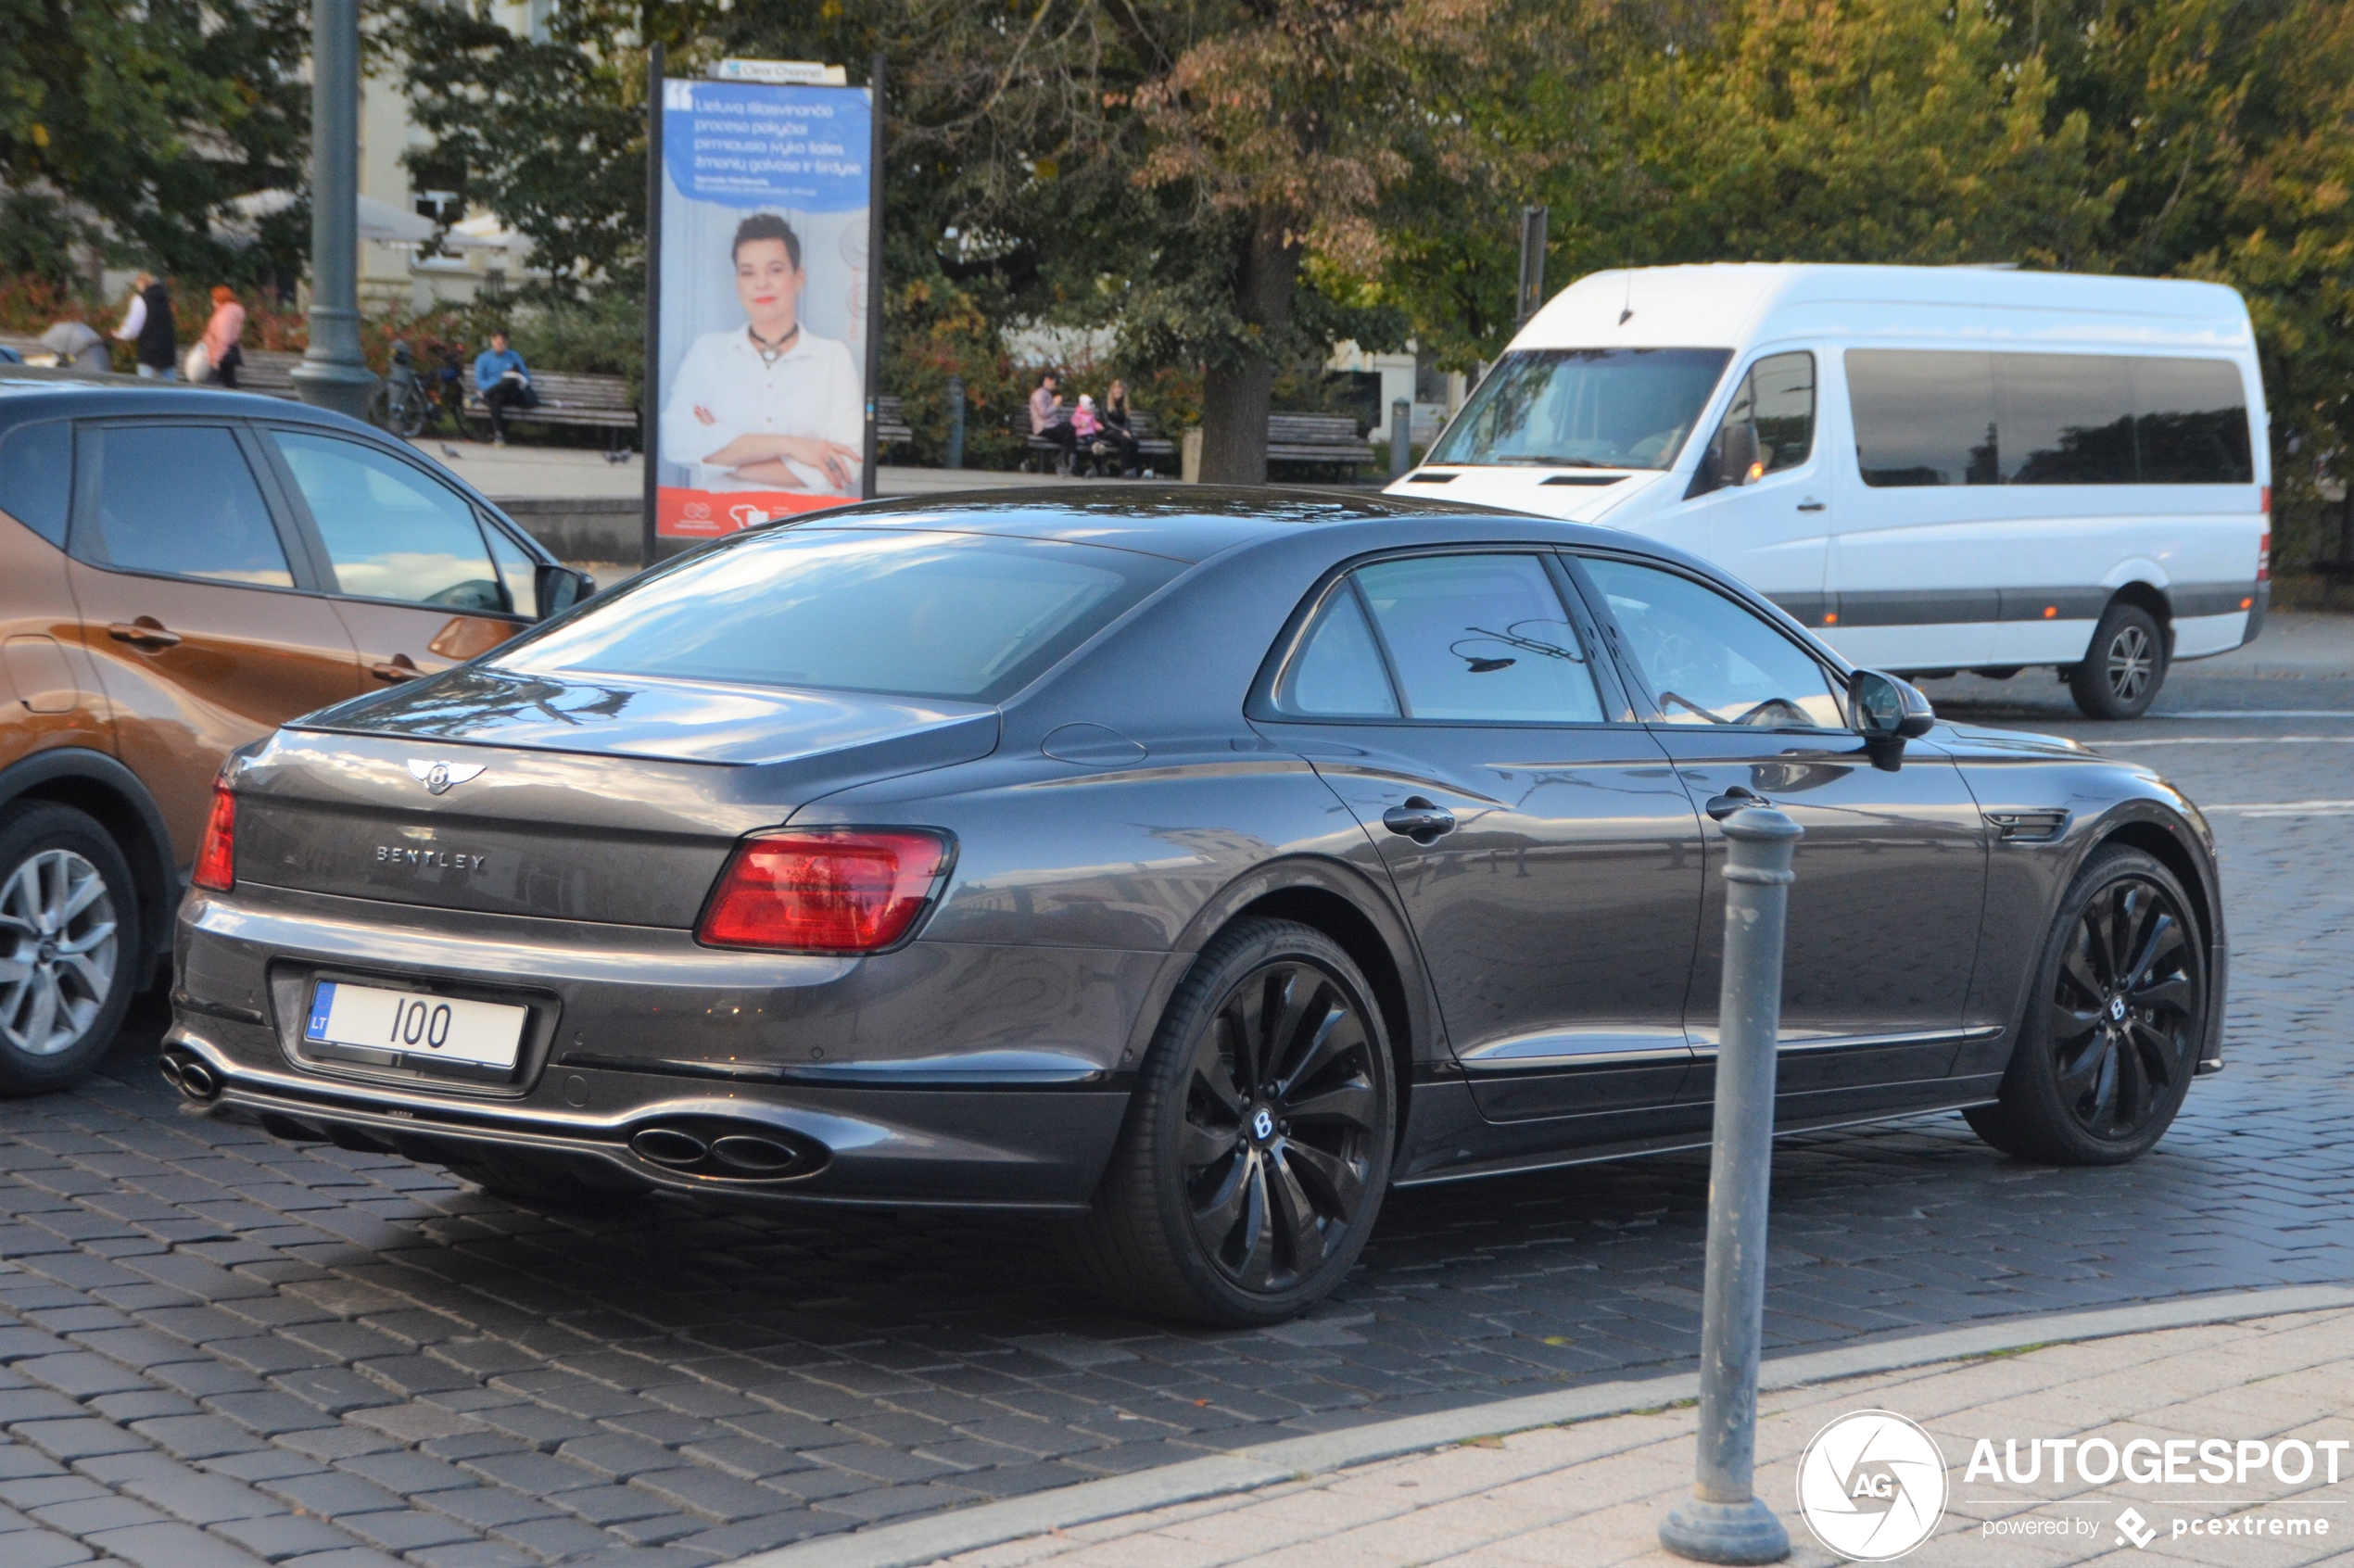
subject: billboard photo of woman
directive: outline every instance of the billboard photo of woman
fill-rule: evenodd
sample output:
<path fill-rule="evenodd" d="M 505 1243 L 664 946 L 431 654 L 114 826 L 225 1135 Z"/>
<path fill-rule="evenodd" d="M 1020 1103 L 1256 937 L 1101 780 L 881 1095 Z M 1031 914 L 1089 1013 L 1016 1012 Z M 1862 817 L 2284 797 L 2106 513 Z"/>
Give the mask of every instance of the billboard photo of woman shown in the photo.
<path fill-rule="evenodd" d="M 658 350 L 649 376 L 655 420 L 657 536 L 679 539 L 707 538 L 861 499 L 866 431 L 871 110 L 866 89 L 671 79 L 664 82 Z"/>
<path fill-rule="evenodd" d="M 662 416 L 661 450 L 666 461 L 694 467 L 698 488 L 717 492 L 741 489 L 802 491 L 853 499 L 859 495 L 864 420 L 861 378 L 846 344 L 805 328 L 797 313 L 806 282 L 800 237 L 782 217 L 757 212 L 738 224 L 730 251 L 736 289 L 746 324 L 696 336 L 673 378 Z"/>

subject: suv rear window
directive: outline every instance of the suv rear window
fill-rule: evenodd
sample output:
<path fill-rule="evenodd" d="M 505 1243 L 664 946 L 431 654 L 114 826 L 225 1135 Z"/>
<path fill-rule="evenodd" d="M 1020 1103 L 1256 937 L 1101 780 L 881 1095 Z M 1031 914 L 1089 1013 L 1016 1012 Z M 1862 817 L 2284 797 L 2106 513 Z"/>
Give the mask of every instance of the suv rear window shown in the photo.
<path fill-rule="evenodd" d="M 915 530 L 804 527 L 770 532 L 599 597 L 579 613 L 525 639 L 489 662 L 497 668 L 546 675 L 619 675 L 989 702 L 1010 695 L 1183 568 L 1180 562 L 1101 546 Z"/>

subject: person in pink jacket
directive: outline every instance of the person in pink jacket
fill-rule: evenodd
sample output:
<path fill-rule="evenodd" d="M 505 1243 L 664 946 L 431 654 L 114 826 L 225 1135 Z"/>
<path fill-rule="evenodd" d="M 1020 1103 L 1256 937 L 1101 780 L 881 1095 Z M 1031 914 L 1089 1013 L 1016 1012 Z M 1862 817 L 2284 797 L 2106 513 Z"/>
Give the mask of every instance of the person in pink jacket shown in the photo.
<path fill-rule="evenodd" d="M 211 366 L 211 382 L 233 389 L 237 386 L 237 371 L 242 362 L 241 339 L 247 313 L 227 286 L 217 285 L 210 291 L 214 309 L 200 339 Z"/>

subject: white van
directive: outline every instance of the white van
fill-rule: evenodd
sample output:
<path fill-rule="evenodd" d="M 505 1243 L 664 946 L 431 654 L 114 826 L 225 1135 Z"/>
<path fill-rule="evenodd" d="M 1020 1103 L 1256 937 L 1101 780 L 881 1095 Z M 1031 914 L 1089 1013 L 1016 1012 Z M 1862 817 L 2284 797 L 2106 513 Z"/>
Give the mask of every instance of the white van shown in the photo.
<path fill-rule="evenodd" d="M 1584 278 L 1546 304 L 1513 341 L 1419 467 L 1390 488 L 1617 526 L 1708 557 L 1769 596 L 1857 665 L 1934 677 L 1966 669 L 2005 679 L 2027 667 L 2057 667 L 2086 714 L 2128 719 L 2145 710 L 2173 660 L 2221 654 L 2255 638 L 2268 608 L 2271 487 L 2262 386 L 2248 314 L 2236 292 L 2219 285 L 1978 269 L 1803 265 L 1711 265 L 1611 272 Z"/>

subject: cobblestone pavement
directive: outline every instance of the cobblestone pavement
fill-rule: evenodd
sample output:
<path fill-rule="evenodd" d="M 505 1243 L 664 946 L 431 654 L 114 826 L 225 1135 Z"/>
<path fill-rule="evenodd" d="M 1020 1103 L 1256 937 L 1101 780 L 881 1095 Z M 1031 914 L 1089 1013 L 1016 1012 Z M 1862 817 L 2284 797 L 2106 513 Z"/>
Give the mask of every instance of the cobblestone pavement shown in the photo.
<path fill-rule="evenodd" d="M 1260 1334 L 1180 1332 L 1092 1312 L 1037 1228 L 911 1217 L 742 1219 L 646 1201 L 587 1220 L 526 1214 L 400 1159 L 302 1147 L 181 1117 L 151 1065 L 162 1016 L 143 1011 L 97 1077 L 75 1093 L 0 1106 L 0 1565 L 36 1568 L 104 1555 L 166 1568 L 269 1561 L 361 1568 L 402 1559 L 431 1568 L 580 1560 L 697 1564 L 863 1524 L 1133 1470 L 1265 1438 L 1497 1397 L 1689 1358 L 1697 1328 L 1704 1163 L 1682 1156 L 1396 1196 L 1347 1287 L 1307 1321 Z M 2308 804 L 2290 816 L 2218 810 L 2235 946 L 2229 1071 L 2199 1083 L 2170 1138 L 2133 1167 L 2057 1172 L 2002 1159 L 1949 1117 L 1794 1141 L 1778 1154 L 1769 1335 L 1777 1347 L 2224 1287 L 2354 1279 L 2353 1097 L 2345 1077 L 2354 877 L 2345 816 Z M 2338 717 L 2158 720 L 2096 732 L 2215 803 L 2354 799 L 2354 681 L 2179 678 L 2165 702 L 2181 712 L 2268 707 Z M 1940 699 L 2085 735 L 2040 690 L 1988 688 Z"/>

